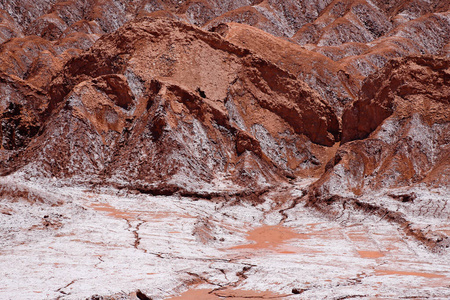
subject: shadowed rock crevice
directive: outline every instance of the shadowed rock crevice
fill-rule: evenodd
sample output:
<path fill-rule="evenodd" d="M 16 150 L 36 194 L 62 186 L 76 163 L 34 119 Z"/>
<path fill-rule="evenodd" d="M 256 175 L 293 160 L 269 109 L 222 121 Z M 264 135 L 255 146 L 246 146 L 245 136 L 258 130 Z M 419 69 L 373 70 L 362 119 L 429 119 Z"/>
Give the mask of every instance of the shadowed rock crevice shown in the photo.
<path fill-rule="evenodd" d="M 139 290 L 137 290 L 136 293 L 136 297 L 141 300 L 152 300 L 152 298 L 148 296 Z"/>

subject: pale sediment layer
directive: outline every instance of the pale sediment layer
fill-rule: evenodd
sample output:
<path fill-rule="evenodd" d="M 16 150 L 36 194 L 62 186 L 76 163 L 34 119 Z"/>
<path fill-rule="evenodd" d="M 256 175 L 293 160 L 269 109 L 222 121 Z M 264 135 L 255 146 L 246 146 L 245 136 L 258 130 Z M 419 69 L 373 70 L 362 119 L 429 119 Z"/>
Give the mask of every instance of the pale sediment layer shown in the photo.
<path fill-rule="evenodd" d="M 9 177 L 2 179 L 2 185 L 21 193 L 20 197 L 3 196 L 0 217 L 2 236 L 0 262 L 3 287 L 0 291 L 0 298 L 42 299 L 49 298 L 80 299 L 102 294 L 107 299 L 136 299 L 136 291 L 152 299 L 216 299 L 252 296 L 259 299 L 318 299 L 338 297 L 371 297 L 394 298 L 401 296 L 409 298 L 445 298 L 450 296 L 448 281 L 450 277 L 448 255 L 433 253 L 413 237 L 406 234 L 401 226 L 377 216 L 368 216 L 363 212 L 350 208 L 341 216 L 333 220 L 308 207 L 303 190 L 311 181 L 297 182 L 289 190 L 268 192 L 261 204 L 239 201 L 232 203 L 172 196 L 151 196 L 107 188 L 94 191 L 80 187 L 59 187 L 56 183 L 37 184 Z M 442 219 L 430 217 L 419 222 L 438 232 L 448 232 L 450 228 Z M 438 189 L 430 192 L 426 197 L 444 198 L 450 195 Z M 297 200 L 282 201 L 288 196 Z"/>

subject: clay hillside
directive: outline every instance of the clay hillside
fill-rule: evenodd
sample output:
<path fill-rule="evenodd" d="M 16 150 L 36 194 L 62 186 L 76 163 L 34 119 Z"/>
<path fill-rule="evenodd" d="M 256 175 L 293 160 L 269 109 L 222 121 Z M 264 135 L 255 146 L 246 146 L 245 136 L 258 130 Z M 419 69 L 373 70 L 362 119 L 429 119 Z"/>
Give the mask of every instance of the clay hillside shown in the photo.
<path fill-rule="evenodd" d="M 136 0 L 0 0 L 0 263 L 0 299 L 347 299 L 450 298 L 450 49 L 450 2 L 446 0 L 240 0 Z"/>

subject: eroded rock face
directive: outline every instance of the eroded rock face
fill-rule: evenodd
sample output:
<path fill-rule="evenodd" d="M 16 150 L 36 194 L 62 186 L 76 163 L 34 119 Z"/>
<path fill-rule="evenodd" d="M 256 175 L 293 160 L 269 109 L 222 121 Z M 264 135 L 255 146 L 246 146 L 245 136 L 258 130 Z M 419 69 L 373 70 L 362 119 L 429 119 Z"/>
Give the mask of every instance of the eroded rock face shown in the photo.
<path fill-rule="evenodd" d="M 381 1 L 333 1 L 323 10 L 318 18 L 300 29 L 290 38 L 311 51 L 317 52 L 326 56 L 337 62 L 341 71 L 340 78 L 352 100 L 356 99 L 362 83 L 367 76 L 374 73 L 392 59 L 413 55 L 438 55 L 443 52 L 450 37 L 450 25 L 448 15 L 449 5 L 447 1 L 435 1 L 429 6 L 419 1 L 408 2 L 400 1 L 385 2 Z M 343 93 L 331 85 L 330 90 L 337 95 Z"/>
<path fill-rule="evenodd" d="M 337 115 L 340 117 L 346 104 L 352 101 L 353 96 L 349 88 L 354 84 L 350 78 L 341 67 L 340 65 L 331 59 L 319 53 L 305 49 L 305 48 L 281 38 L 276 37 L 251 26 L 233 23 L 227 24 L 212 28 L 211 31 L 217 32 L 223 36 L 229 41 L 240 46 L 251 50 L 258 55 L 265 58 L 279 67 L 288 71 L 307 83 L 311 88 L 318 92 L 323 99 L 328 102 Z M 318 64 L 322 67 L 317 68 Z"/>
<path fill-rule="evenodd" d="M 450 232 L 450 110 L 450 2 L 446 0 L 359 0 L 269 1 L 52 0 L 0 0 L 0 223 L 1 241 L 0 274 L 7 284 L 0 296 L 22 298 L 46 297 L 167 299 L 202 283 L 205 289 L 189 291 L 180 297 L 288 297 L 301 294 L 304 299 L 365 297 L 450 298 L 448 291 Z M 32 271 L 27 287 L 16 284 Z"/>
<path fill-rule="evenodd" d="M 432 170 L 439 165 L 441 179 L 434 183 L 448 185 L 448 171 L 442 172 L 447 168 L 442 165 L 448 155 L 449 96 L 449 60 L 444 58 L 414 57 L 393 61 L 380 72 L 366 80 L 360 94 L 360 98 L 345 110 L 343 117 L 342 140 L 344 144 L 340 149 L 331 168 L 341 169 L 341 167 L 349 164 L 360 165 L 360 167 L 345 167 L 345 169 L 359 171 L 354 173 L 355 177 L 348 181 L 354 186 L 377 188 L 384 186 L 402 186 L 427 181 L 427 177 L 438 175 Z M 333 169 L 329 169 L 329 174 L 333 173 Z M 353 154 L 362 159 L 355 159 Z"/>
<path fill-rule="evenodd" d="M 221 6 L 214 2 L 104 1 L 42 1 L 25 13 L 13 9 L 17 3 L 2 3 L 4 28 L 11 29 L 0 49 L 1 69 L 4 74 L 2 120 L 3 174 L 22 169 L 32 175 L 41 175 L 120 185 L 133 185 L 150 192 L 173 193 L 180 189 L 201 190 L 215 180 L 226 182 L 223 186 L 251 186 L 249 179 L 258 177 L 256 186 L 266 186 L 288 177 L 320 175 L 327 160 L 334 155 L 336 147 L 330 147 L 341 140 L 340 121 L 343 125 L 342 143 L 364 138 L 401 111 L 397 106 L 409 106 L 396 98 L 431 97 L 432 109 L 446 113 L 446 89 L 446 67 L 437 67 L 427 74 L 417 57 L 418 71 L 406 61 L 398 61 L 363 82 L 364 78 L 383 66 L 393 57 L 424 53 L 445 53 L 449 36 L 448 3 L 436 1 L 429 7 L 415 1 L 407 4 L 397 1 L 391 3 L 356 1 L 323 1 L 301 4 L 290 2 L 228 2 Z M 421 108 L 407 116 L 411 121 L 437 126 L 444 124 L 444 117 L 430 118 Z M 402 167 L 397 167 L 392 182 L 401 186 L 415 177 Z M 181 19 L 208 29 L 210 33 L 173 19 Z M 418 78 L 441 78 L 426 86 Z M 421 174 L 432 167 L 428 160 L 421 163 Z M 375 151 L 376 146 L 366 146 L 357 151 Z M 344 145 L 336 157 L 340 156 L 348 146 Z M 165 16 L 163 20 L 147 16 Z M 138 20 L 124 24 L 138 15 Z M 231 21 L 249 24 L 221 23 Z M 411 83 L 406 89 L 402 81 Z"/>
<path fill-rule="evenodd" d="M 413 57 L 393 61 L 386 66 L 381 72 L 368 78 L 363 85 L 359 99 L 345 110 L 343 117 L 342 142 L 346 142 L 338 150 L 335 158 L 330 161 L 324 174 L 312 188 L 310 195 L 310 199 L 314 205 L 325 206 L 335 203 L 348 202 L 349 206 L 355 205 L 373 212 L 382 212 L 388 215 L 393 214 L 383 197 L 407 202 L 394 219 L 401 223 L 414 222 L 415 214 L 426 206 L 425 199 L 430 200 L 426 194 L 417 197 L 413 191 L 416 188 L 435 189 L 448 189 L 450 180 L 449 149 L 450 134 L 449 104 L 450 96 L 450 76 L 449 72 L 450 62 L 447 58 Z M 443 236 L 431 242 L 421 230 L 419 225 L 419 231 L 414 233 L 435 246 L 441 243 L 446 247 L 448 238 Z M 447 200 L 437 198 L 433 205 L 444 210 Z M 436 218 L 436 214 L 424 212 L 425 217 Z M 370 205 L 359 202 L 356 198 L 368 201 Z M 368 200 L 376 195 L 378 201 Z"/>
<path fill-rule="evenodd" d="M 13 38 L 0 53 L 4 61 L 2 69 L 20 77 L 26 75 L 39 87 L 44 87 L 66 61 L 91 46 L 103 34 L 113 32 L 129 21 L 141 16 L 164 17 L 184 21 L 211 30 L 232 22 L 250 25 L 251 31 L 247 26 L 229 25 L 232 31 L 224 37 L 232 42 L 250 49 L 280 67 L 292 73 L 316 90 L 331 106 L 340 118 L 344 107 L 356 98 L 363 79 L 385 65 L 390 59 L 411 55 L 432 54 L 444 54 L 450 35 L 450 25 L 448 15 L 449 1 L 437 0 L 425 5 L 423 1 L 310 1 L 303 3 L 292 1 L 203 1 L 161 1 L 157 0 L 121 1 L 110 0 L 94 1 L 77 0 L 65 1 L 41 0 L 30 6 L 23 0 L 1 3 L 3 41 Z M 288 50 L 280 58 L 281 48 Z M 266 31 L 269 35 L 258 32 L 256 28 Z M 272 35 L 286 39 L 276 41 Z M 298 47 L 286 40 L 303 45 Z M 41 39 L 29 37 L 37 34 Z M 28 35 L 25 41 L 19 39 Z"/>
<path fill-rule="evenodd" d="M 4 73 L 0 73 L 0 110 L 1 130 L 0 128 L 1 149 L 12 150 L 17 150 L 27 145 L 30 141 L 38 132 L 44 120 L 44 112 L 49 102 L 44 92 L 36 88 L 24 81 L 16 77 L 8 75 Z"/>
<path fill-rule="evenodd" d="M 303 82 L 269 62 L 254 55 L 248 50 L 230 43 L 217 34 L 205 32 L 184 23 L 161 19 L 144 19 L 128 24 L 113 34 L 101 38 L 91 49 L 68 61 L 60 75 L 53 79 L 49 89 L 51 101 L 47 111 L 51 116 L 41 134 L 18 161 L 18 165 L 28 164 L 33 171 L 48 176 L 75 177 L 86 180 L 105 180 L 119 185 L 132 186 L 151 193 L 173 193 L 181 189 L 191 192 L 206 190 L 221 181 L 224 186 L 235 189 L 260 188 L 272 185 L 286 175 L 291 177 L 319 171 L 329 157 L 328 149 L 339 140 L 340 129 L 338 119 L 326 102 Z"/>
<path fill-rule="evenodd" d="M 362 87 L 359 99 L 345 110 L 343 117 L 342 143 L 358 139 L 364 139 L 378 127 L 384 120 L 395 112 L 403 118 L 410 117 L 415 114 L 425 119 L 428 124 L 448 123 L 447 113 L 450 95 L 449 86 L 449 63 L 447 59 L 424 57 L 415 57 L 406 59 L 392 61 L 382 70 L 366 79 Z"/>
<path fill-rule="evenodd" d="M 393 61 L 378 74 L 370 77 L 365 81 L 359 99 L 346 109 L 343 116 L 342 142 L 346 143 L 339 149 L 336 157 L 331 162 L 331 169 L 322 177 L 337 178 L 333 173 L 337 170 L 343 173 L 338 176 L 343 177 L 344 173 L 349 172 L 350 178 L 346 176 L 346 190 L 360 194 L 368 189 L 379 189 L 385 187 L 399 187 L 424 182 L 447 186 L 449 181 L 447 159 L 449 152 L 449 104 L 450 94 L 449 83 L 450 77 L 449 73 L 450 61 L 444 58 L 414 57 Z"/>

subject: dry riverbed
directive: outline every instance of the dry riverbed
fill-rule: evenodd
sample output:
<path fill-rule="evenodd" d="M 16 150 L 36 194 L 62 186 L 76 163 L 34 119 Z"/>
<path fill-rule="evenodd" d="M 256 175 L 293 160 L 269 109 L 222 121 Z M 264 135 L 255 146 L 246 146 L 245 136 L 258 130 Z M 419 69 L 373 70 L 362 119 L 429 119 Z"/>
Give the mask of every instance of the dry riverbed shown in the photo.
<path fill-rule="evenodd" d="M 334 221 L 309 207 L 302 201 L 302 191 L 311 181 L 300 181 L 286 189 L 266 194 L 261 204 L 238 201 L 223 202 L 170 196 L 152 196 L 111 189 L 91 189 L 59 186 L 55 183 L 30 183 L 11 177 L 3 177 L 1 182 L 3 189 L 0 205 L 0 230 L 2 238 L 0 242 L 0 299 L 85 299 L 96 295 L 109 296 L 113 299 L 142 299 L 142 294 L 152 299 L 326 299 L 361 298 L 371 299 L 428 298 L 444 299 L 450 297 L 450 259 L 448 253 L 433 253 L 393 224 L 379 217 L 364 217 L 364 222 L 350 222 Z M 444 222 L 438 225 L 447 230 L 450 224 Z"/>

